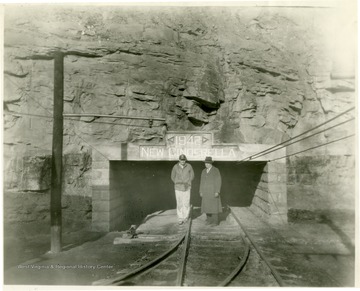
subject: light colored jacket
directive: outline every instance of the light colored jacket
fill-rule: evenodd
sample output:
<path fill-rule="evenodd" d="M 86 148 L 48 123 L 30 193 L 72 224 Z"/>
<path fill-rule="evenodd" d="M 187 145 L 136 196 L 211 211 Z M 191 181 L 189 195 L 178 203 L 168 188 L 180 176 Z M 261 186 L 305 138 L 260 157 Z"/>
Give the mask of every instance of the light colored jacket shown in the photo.
<path fill-rule="evenodd" d="M 187 163 L 185 163 L 183 169 L 180 165 L 180 163 L 178 163 L 174 165 L 174 166 L 171 173 L 171 178 L 174 183 L 175 189 L 175 190 L 186 191 L 191 188 L 191 184 L 193 179 L 194 179 L 194 173 L 193 169 L 191 165 Z"/>

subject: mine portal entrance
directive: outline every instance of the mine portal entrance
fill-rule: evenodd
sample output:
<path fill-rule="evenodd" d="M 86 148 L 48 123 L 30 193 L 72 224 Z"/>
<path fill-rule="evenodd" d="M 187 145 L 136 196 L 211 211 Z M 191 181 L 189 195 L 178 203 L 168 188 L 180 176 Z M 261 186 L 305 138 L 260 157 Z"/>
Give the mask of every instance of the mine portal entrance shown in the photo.
<path fill-rule="evenodd" d="M 173 184 L 170 177 L 172 168 L 178 161 L 112 161 L 110 164 L 110 188 L 112 192 L 112 196 L 121 201 L 117 210 L 119 218 L 116 229 L 121 230 L 127 229 L 131 224 L 139 224 L 147 215 L 160 210 L 172 209 L 176 208 L 176 204 Z M 227 204 L 231 206 L 246 207 L 251 205 L 265 166 L 266 162 L 251 162 L 241 163 L 226 161 L 219 161 L 214 163 L 214 166 L 218 167 L 222 176 L 222 184 L 221 197 L 223 205 Z M 194 170 L 195 176 L 192 187 L 191 194 L 191 204 L 195 206 L 201 206 L 201 199 L 199 195 L 199 189 L 201 172 L 204 168 L 204 163 L 201 161 L 190 162 Z"/>

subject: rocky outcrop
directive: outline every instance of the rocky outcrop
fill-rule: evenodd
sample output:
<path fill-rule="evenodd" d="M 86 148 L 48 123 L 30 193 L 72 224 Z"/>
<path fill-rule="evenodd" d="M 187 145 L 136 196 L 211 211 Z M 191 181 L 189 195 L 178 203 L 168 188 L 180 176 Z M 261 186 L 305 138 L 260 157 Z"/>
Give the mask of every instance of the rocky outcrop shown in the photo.
<path fill-rule="evenodd" d="M 33 156 L 15 157 L 9 160 L 7 165 L 5 167 L 4 188 L 11 191 L 46 193 L 51 188 L 51 156 L 45 156 Z M 91 196 L 91 189 L 89 185 L 91 164 L 91 156 L 88 154 L 82 154 L 75 153 L 65 155 L 63 161 L 63 187 L 64 193 L 68 195 Z"/>
<path fill-rule="evenodd" d="M 14 231 L 23 231 L 27 233 L 36 232 L 43 232 L 46 227 L 50 225 L 50 201 L 51 179 L 51 156 L 35 156 L 15 157 L 9 160 L 9 163 L 5 166 L 4 179 L 4 220 L 13 225 L 6 228 Z M 82 227 L 90 227 L 91 217 L 91 198 L 92 194 L 91 187 L 91 166 L 92 162 L 89 154 L 73 154 L 64 155 L 63 164 L 63 192 L 62 202 L 64 218 L 63 221 L 65 229 L 70 230 L 78 229 Z"/>
<path fill-rule="evenodd" d="M 9 163 L 6 168 L 7 169 L 4 181 L 4 185 L 6 189 L 20 191 L 40 191 L 38 192 L 49 190 L 51 181 L 51 156 L 28 156 L 23 158 L 15 158 L 9 161 Z"/>
<path fill-rule="evenodd" d="M 65 54 L 65 113 L 92 113 L 114 115 L 157 117 L 165 117 L 168 130 L 212 130 L 223 136 L 221 132 L 229 122 L 240 142 L 257 143 L 275 143 L 292 135 L 299 121 L 304 122 L 309 116 L 321 115 L 325 117 L 338 107 L 342 109 L 350 106 L 353 101 L 351 96 L 342 93 L 353 93 L 354 87 L 350 80 L 331 80 L 329 62 L 325 63 L 327 50 L 324 46 L 324 38 L 303 23 L 304 11 L 296 12 L 285 8 L 268 11 L 263 8 L 195 8 L 165 7 L 155 9 L 151 7 L 61 7 L 53 6 L 42 10 L 32 7 L 21 11 L 8 7 L 6 12 L 5 31 L 5 108 L 10 112 L 35 113 L 41 115 L 52 115 L 53 52 L 60 51 Z M 65 146 L 89 146 L 76 136 L 81 136 L 90 143 L 105 139 L 111 142 L 143 141 L 161 140 L 163 122 L 156 121 L 149 130 L 147 122 L 128 119 L 119 120 L 90 117 L 84 117 L 66 121 Z M 6 134 L 5 144 L 15 144 L 24 151 L 49 147 L 51 124 L 34 117 L 23 117 L 7 115 L 5 120 Z M 28 132 L 37 136 L 36 128 L 42 126 L 44 138 L 41 145 L 23 132 L 28 123 L 36 123 Z M 311 20 L 326 12 L 315 10 L 306 16 Z M 271 137 L 263 138 L 266 132 L 272 132 Z M 327 77 L 322 73 L 320 82 L 318 73 L 326 71 Z M 326 17 L 319 25 L 326 25 Z"/>

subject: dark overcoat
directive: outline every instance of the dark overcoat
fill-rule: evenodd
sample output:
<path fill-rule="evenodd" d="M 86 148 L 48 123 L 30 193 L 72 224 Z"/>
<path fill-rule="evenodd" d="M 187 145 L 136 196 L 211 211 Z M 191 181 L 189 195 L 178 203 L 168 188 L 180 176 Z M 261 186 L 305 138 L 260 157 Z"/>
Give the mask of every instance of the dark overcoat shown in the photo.
<path fill-rule="evenodd" d="M 202 195 L 202 200 L 201 209 L 202 213 L 209 213 L 213 214 L 222 212 L 222 206 L 220 197 L 221 183 L 222 183 L 221 176 L 219 171 L 216 167 L 212 166 L 208 174 L 206 168 L 202 171 L 200 185 L 200 192 Z M 219 197 L 215 197 L 215 193 L 219 193 Z"/>

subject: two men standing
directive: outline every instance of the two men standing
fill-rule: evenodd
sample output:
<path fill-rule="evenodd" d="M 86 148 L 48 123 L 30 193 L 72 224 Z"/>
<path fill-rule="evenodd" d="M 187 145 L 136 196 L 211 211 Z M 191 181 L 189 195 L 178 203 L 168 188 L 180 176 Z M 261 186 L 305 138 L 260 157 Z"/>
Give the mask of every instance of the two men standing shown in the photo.
<path fill-rule="evenodd" d="M 206 157 L 205 161 L 205 169 L 202 171 L 200 185 L 200 196 L 202 197 L 201 212 L 206 213 L 207 217 L 206 224 L 218 225 L 219 221 L 218 214 L 222 212 L 222 206 L 220 196 L 221 182 L 221 176 L 219 170 L 212 165 L 213 162 L 211 157 Z M 187 161 L 186 156 L 182 154 L 179 158 L 179 162 L 172 168 L 171 178 L 175 186 L 175 192 L 177 204 L 177 213 L 179 224 L 183 224 L 188 218 L 190 210 L 190 193 L 192 180 L 194 179 L 194 172 L 192 166 Z"/>

